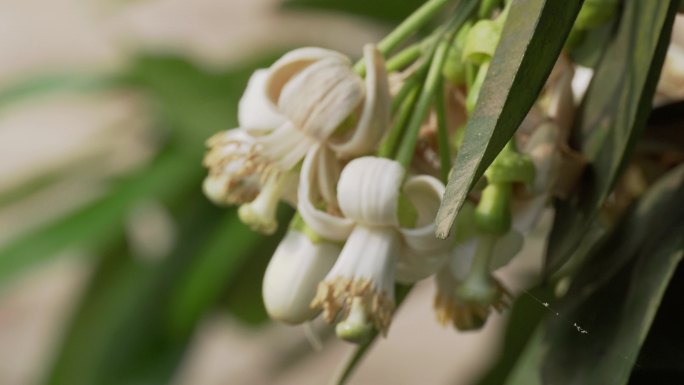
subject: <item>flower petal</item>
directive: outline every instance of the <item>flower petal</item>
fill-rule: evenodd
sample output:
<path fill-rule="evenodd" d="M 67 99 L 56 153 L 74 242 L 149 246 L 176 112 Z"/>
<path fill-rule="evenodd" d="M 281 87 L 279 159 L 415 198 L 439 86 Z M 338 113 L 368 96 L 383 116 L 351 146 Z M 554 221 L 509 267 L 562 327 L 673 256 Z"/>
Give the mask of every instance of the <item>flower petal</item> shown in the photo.
<path fill-rule="evenodd" d="M 399 226 L 397 210 L 400 189 L 405 172 L 403 166 L 398 162 L 383 158 L 373 157 L 363 157 L 352 160 L 342 171 L 338 185 L 337 194 L 340 207 L 345 216 L 360 223 L 372 225 Z"/>
<path fill-rule="evenodd" d="M 318 190 L 324 200 L 328 205 L 330 209 L 338 210 L 339 206 L 337 202 L 336 189 L 340 174 L 341 171 L 339 162 L 335 155 L 328 147 L 325 147 L 320 149 L 320 154 L 318 158 L 317 172 Z"/>
<path fill-rule="evenodd" d="M 414 228 L 399 228 L 405 246 L 402 250 L 397 267 L 397 280 L 406 283 L 415 282 L 435 273 L 443 266 L 448 255 L 447 249 L 451 243 L 451 237 L 445 240 L 437 239 L 434 235 L 434 220 L 440 205 L 445 188 L 441 182 L 433 177 L 423 175 L 410 178 L 404 185 L 403 191 L 412 203 L 417 213 L 417 221 Z"/>
<path fill-rule="evenodd" d="M 309 306 L 315 295 L 318 284 L 326 275 L 334 264 L 342 248 L 334 243 L 324 242 L 314 243 L 305 235 L 298 231 L 290 229 L 276 250 L 265 272 L 262 289 L 264 302 L 267 311 L 271 318 L 284 322 L 296 324 L 304 322 L 314 317 L 318 312 Z"/>
<path fill-rule="evenodd" d="M 320 163 L 319 159 L 321 152 L 327 150 L 322 146 L 318 146 L 311 149 L 307 154 L 304 160 L 300 176 L 300 181 L 298 193 L 298 210 L 307 225 L 324 238 L 334 241 L 343 241 L 348 237 L 354 225 L 353 221 L 349 219 L 336 216 L 316 208 L 316 205 L 321 202 L 319 190 L 317 191 L 318 183 L 316 179 L 318 168 Z"/>
<path fill-rule="evenodd" d="M 385 68 L 385 64 L 381 54 L 373 45 L 365 45 L 364 50 L 364 55 L 367 71 L 365 82 L 366 95 L 361 115 L 356 128 L 343 138 L 331 140 L 330 146 L 342 157 L 350 157 L 372 152 L 382 138 L 389 124 L 390 116 L 390 98 L 387 74 Z"/>
<path fill-rule="evenodd" d="M 522 248 L 524 242 L 524 238 L 517 230 L 512 230 L 498 238 L 492 250 L 492 258 L 490 262 L 490 270 L 494 271 L 506 265 L 513 257 L 519 253 Z M 470 271 L 472 262 L 477 250 L 478 244 L 483 238 L 475 237 L 458 244 L 453 250 L 451 254 L 451 259 L 448 266 L 452 276 L 459 281 L 464 281 Z"/>
<path fill-rule="evenodd" d="M 268 97 L 272 103 L 277 104 L 281 92 L 285 84 L 294 76 L 305 68 L 319 60 L 325 59 L 334 60 L 351 65 L 351 63 L 347 57 L 337 52 L 321 48 L 311 47 L 303 47 L 289 52 L 284 55 L 270 67 L 270 75 L 266 82 L 266 92 Z"/>
<path fill-rule="evenodd" d="M 268 132 L 280 126 L 286 120 L 278 111 L 275 104 L 267 97 L 266 90 L 266 82 L 269 75 L 269 70 L 261 69 L 254 72 L 250 78 L 245 91 L 239 102 L 238 109 L 238 122 L 241 127 L 250 131 L 259 132 Z"/>
<path fill-rule="evenodd" d="M 256 140 L 261 146 L 261 152 L 263 156 L 276 163 L 281 170 L 285 171 L 290 170 L 301 161 L 307 151 L 315 145 L 316 141 L 309 137 L 304 135 L 289 122 L 285 122 L 273 132 L 266 135 L 257 137 Z"/>
<path fill-rule="evenodd" d="M 284 86 L 278 100 L 279 110 L 303 133 L 320 141 L 324 141 L 349 118 L 353 111 L 357 109 L 364 97 L 364 88 L 360 78 L 349 65 L 338 60 L 322 59 L 310 65 L 291 78 Z"/>
<path fill-rule="evenodd" d="M 377 293 L 383 292 L 392 299 L 394 298 L 394 263 L 396 259 L 399 240 L 397 230 L 387 227 L 369 227 L 360 225 L 355 227 L 345 244 L 340 254 L 338 261 L 326 276 L 326 281 L 334 280 L 339 277 L 354 280 L 365 280 L 369 281 L 373 290 Z"/>

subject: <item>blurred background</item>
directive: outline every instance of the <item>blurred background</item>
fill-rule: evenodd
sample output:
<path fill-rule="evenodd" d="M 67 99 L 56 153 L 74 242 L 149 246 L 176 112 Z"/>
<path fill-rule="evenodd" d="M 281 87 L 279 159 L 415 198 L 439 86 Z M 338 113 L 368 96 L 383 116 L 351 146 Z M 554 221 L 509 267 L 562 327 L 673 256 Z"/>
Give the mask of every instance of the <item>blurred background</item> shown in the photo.
<path fill-rule="evenodd" d="M 325 384 L 353 351 L 353 346 L 335 340 L 327 328 L 315 322 L 311 330 L 269 323 L 260 300 L 261 276 L 282 234 L 265 239 L 243 227 L 232 210 L 212 206 L 201 194 L 203 142 L 214 132 L 235 126 L 238 100 L 252 70 L 267 65 L 288 49 L 304 45 L 324 46 L 358 57 L 363 43 L 377 41 L 398 21 L 415 9 L 422 1 L 380 1 L 363 9 L 363 1 L 349 1 L 344 12 L 328 9 L 325 0 L 292 1 L 284 5 L 278 0 L 90 0 L 3 0 L 0 11 L 0 385 L 55 384 Z M 432 311 L 434 284 L 429 280 L 417 286 L 398 312 L 387 339 L 378 342 L 350 383 L 355 384 L 470 384 L 497 358 L 506 318 L 494 315 L 480 333 L 460 333 L 438 326 Z M 524 254 L 502 272 L 503 280 L 538 312 L 547 311 L 541 299 L 522 292 L 539 271 L 544 231 L 540 229 L 527 244 Z M 283 207 L 281 224 L 291 214 Z"/>

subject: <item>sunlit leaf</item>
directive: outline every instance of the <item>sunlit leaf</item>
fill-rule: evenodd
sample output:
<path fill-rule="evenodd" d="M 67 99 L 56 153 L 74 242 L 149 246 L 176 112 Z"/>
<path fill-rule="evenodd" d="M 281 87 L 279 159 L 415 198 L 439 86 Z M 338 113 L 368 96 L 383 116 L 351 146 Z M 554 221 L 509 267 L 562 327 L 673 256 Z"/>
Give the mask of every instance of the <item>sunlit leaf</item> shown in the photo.
<path fill-rule="evenodd" d="M 443 202 L 436 219 L 438 236 L 444 238 L 448 235 L 455 218 L 469 191 L 514 133 L 535 101 L 557 59 L 572 25 L 582 4 L 582 0 L 519 0 L 513 2 L 502 33 L 500 42 L 495 53 L 473 114 L 467 123 L 463 143 L 458 153 L 449 181 Z"/>
<path fill-rule="evenodd" d="M 577 202 L 562 202 L 557 205 L 557 212 L 547 251 L 547 271 L 552 272 L 569 259 L 588 231 L 596 217 L 598 208 L 602 205 L 621 173 L 644 129 L 667 48 L 669 44 L 672 26 L 678 1 L 656 1 L 650 2 L 632 1 L 626 3 L 617 35 L 608 47 L 589 87 L 579 119 L 580 128 L 584 134 L 583 151 L 591 163 L 591 167 L 581 184 Z"/>

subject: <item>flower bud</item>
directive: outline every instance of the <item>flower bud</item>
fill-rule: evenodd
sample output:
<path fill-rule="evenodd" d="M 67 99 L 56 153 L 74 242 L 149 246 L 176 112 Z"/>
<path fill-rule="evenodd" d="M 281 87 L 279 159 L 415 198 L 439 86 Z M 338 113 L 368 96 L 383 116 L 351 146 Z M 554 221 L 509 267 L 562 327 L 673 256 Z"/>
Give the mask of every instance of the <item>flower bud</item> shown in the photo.
<path fill-rule="evenodd" d="M 304 322 L 316 316 L 319 311 L 312 309 L 309 305 L 314 297 L 319 283 L 326 275 L 335 262 L 341 249 L 338 244 L 325 241 L 313 241 L 311 237 L 297 229 L 291 228 L 278 246 L 268 266 L 264 276 L 262 290 L 264 303 L 268 313 L 271 318 L 285 323 L 296 324 Z"/>

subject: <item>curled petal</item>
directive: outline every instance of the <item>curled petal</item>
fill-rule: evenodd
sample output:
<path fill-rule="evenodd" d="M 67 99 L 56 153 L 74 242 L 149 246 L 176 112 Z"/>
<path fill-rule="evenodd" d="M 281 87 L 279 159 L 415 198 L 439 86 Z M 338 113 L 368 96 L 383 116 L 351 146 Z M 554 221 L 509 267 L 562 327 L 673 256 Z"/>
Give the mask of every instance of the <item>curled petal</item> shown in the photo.
<path fill-rule="evenodd" d="M 312 64 L 291 78 L 284 86 L 278 100 L 278 106 L 280 110 L 299 130 L 321 142 L 326 140 L 348 119 L 364 98 L 364 88 L 360 77 L 354 73 L 350 66 L 337 60 L 323 59 Z"/>
<path fill-rule="evenodd" d="M 330 145 L 341 157 L 350 157 L 365 154 L 374 150 L 384 134 L 389 124 L 390 116 L 390 99 L 388 80 L 384 60 L 378 50 L 372 45 L 365 45 L 364 50 L 364 55 L 367 71 L 365 82 L 366 95 L 361 115 L 355 129 L 338 139 L 332 139 Z"/>
<path fill-rule="evenodd" d="M 321 194 L 318 190 L 318 183 L 316 179 L 321 162 L 320 158 L 325 155 L 321 152 L 330 150 L 323 146 L 318 146 L 313 148 L 307 153 L 302 166 L 298 194 L 298 210 L 306 223 L 310 227 L 324 238 L 334 241 L 342 241 L 346 239 L 352 230 L 354 223 L 350 219 L 337 216 L 317 208 L 318 204 L 323 202 Z"/>
<path fill-rule="evenodd" d="M 450 238 L 445 240 L 437 239 L 434 235 L 435 227 L 434 220 L 440 205 L 445 188 L 443 184 L 435 178 L 428 176 L 411 177 L 404 185 L 403 191 L 416 210 L 417 216 L 415 227 L 399 229 L 403 241 L 406 247 L 402 249 L 397 267 L 397 280 L 406 283 L 414 282 L 433 274 L 443 265 L 448 255 L 447 249 L 451 242 Z"/>
<path fill-rule="evenodd" d="M 279 127 L 275 131 L 263 136 L 257 137 L 256 140 L 261 146 L 261 152 L 263 156 L 278 165 L 279 168 L 284 171 L 290 170 L 296 166 L 303 158 L 307 151 L 315 145 L 316 141 L 297 130 L 290 122 L 286 122 Z"/>
<path fill-rule="evenodd" d="M 352 64 L 347 57 L 335 51 L 314 47 L 303 47 L 289 52 L 284 55 L 273 64 L 270 68 L 270 75 L 266 81 L 266 94 L 273 104 L 277 104 L 282 90 L 284 86 L 291 78 L 310 65 L 322 59 L 335 60 L 350 66 Z"/>
<path fill-rule="evenodd" d="M 320 153 L 317 167 L 317 172 L 318 190 L 323 200 L 327 203 L 329 211 L 338 211 L 339 207 L 336 194 L 336 186 L 340 176 L 340 164 L 334 153 L 327 148 L 323 148 Z"/>
<path fill-rule="evenodd" d="M 238 109 L 238 121 L 241 127 L 254 133 L 268 132 L 280 126 L 285 120 L 283 116 L 278 112 L 275 104 L 266 96 L 266 81 L 269 75 L 269 71 L 264 69 L 256 70 L 250 78 L 245 91 L 239 102 Z"/>
<path fill-rule="evenodd" d="M 363 224 L 391 226 L 398 227 L 399 223 L 397 211 L 400 189 L 405 172 L 400 163 L 387 159 L 375 157 L 364 157 L 351 160 L 343 170 L 340 177 L 337 194 L 340 207 L 345 216 Z"/>
<path fill-rule="evenodd" d="M 264 302 L 267 311 L 271 318 L 284 322 L 295 324 L 304 322 L 316 316 L 318 312 L 309 306 L 315 295 L 318 284 L 326 275 L 335 262 L 341 249 L 339 245 L 328 242 L 314 242 L 306 235 L 296 230 L 290 229 L 279 245 L 269 263 L 264 276 L 262 289 Z"/>

